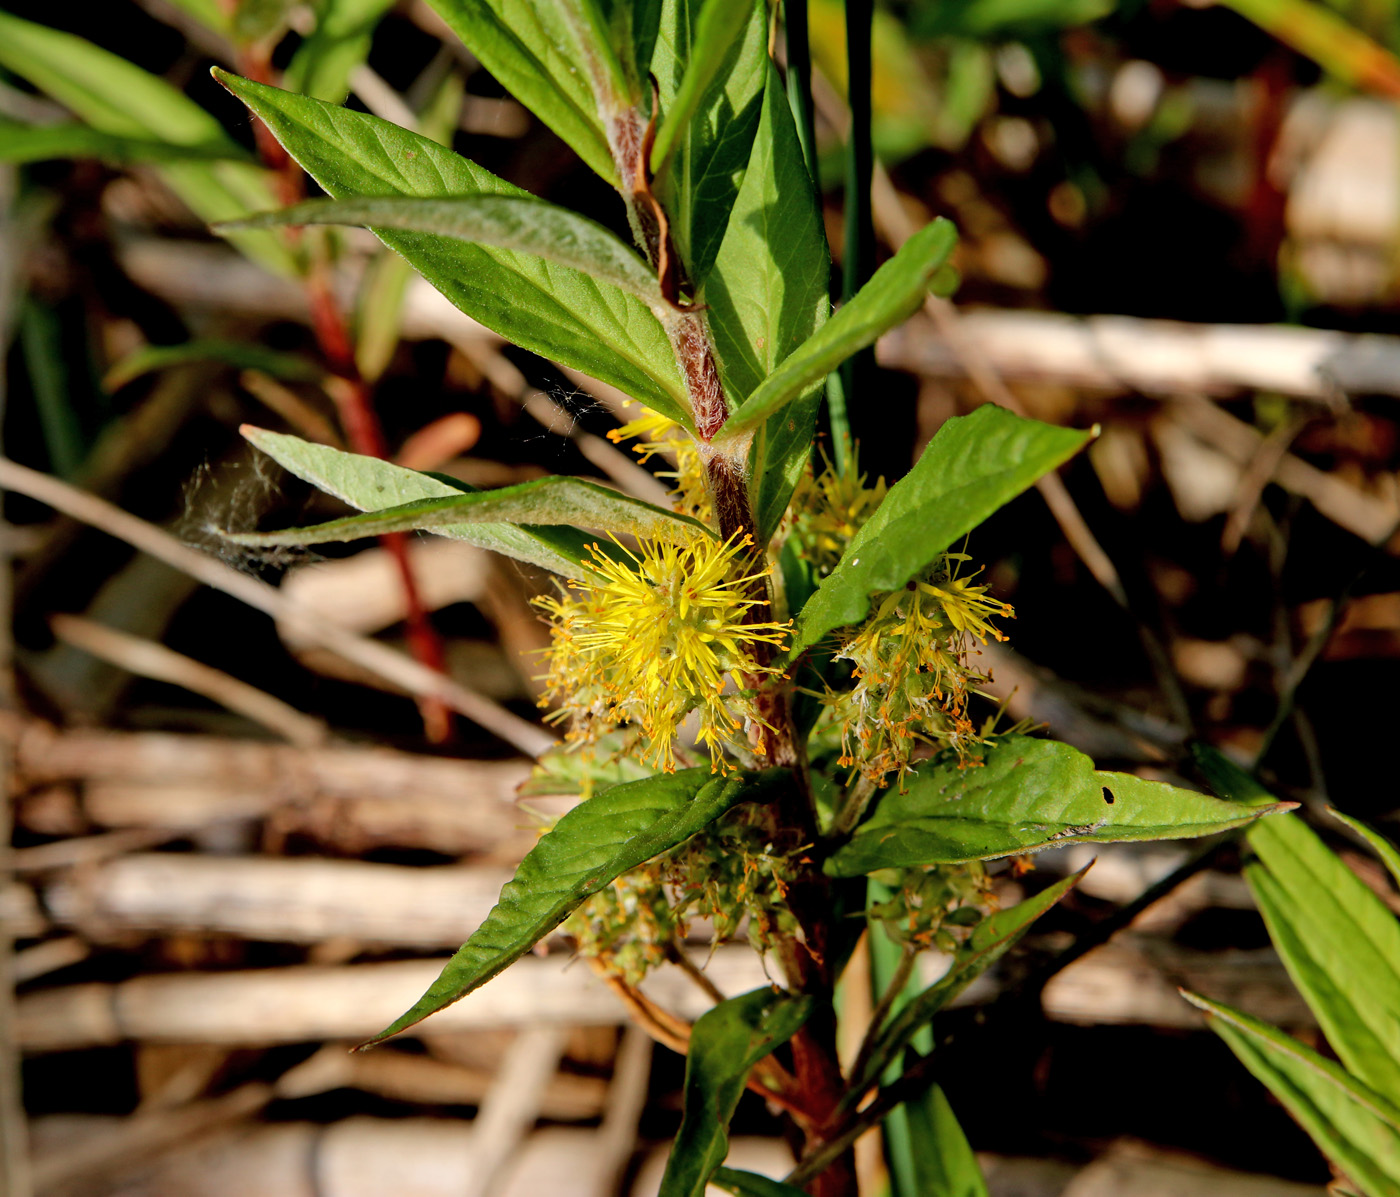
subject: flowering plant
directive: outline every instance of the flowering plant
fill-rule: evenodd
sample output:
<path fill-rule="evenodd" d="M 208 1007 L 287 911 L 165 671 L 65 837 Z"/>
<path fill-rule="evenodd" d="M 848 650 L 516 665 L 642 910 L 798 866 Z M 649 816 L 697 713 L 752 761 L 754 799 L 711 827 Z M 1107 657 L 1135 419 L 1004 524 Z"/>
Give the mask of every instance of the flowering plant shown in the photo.
<path fill-rule="evenodd" d="M 1242 824 L 1277 806 L 1224 801 L 1127 775 L 1104 773 L 1071 747 L 997 725 L 995 707 L 978 712 L 978 646 L 1002 637 L 1009 616 L 959 546 L 983 519 L 1076 453 L 1091 436 L 986 407 L 946 422 L 905 477 L 890 487 L 861 474 L 840 401 L 828 401 L 832 461 L 812 455 L 827 378 L 948 284 L 955 231 L 945 219 L 923 227 L 834 311 L 800 72 L 784 80 L 769 52 L 775 15 L 764 0 L 432 0 L 474 55 L 618 194 L 616 231 L 525 193 L 430 138 L 325 100 L 222 73 L 220 78 L 328 195 L 221 227 L 250 246 L 270 227 L 327 224 L 367 225 L 468 315 L 520 346 L 614 386 L 648 410 L 614 434 L 667 465 L 674 503 L 662 507 L 577 478 L 548 478 L 489 492 L 271 431 L 247 430 L 254 446 L 363 513 L 313 528 L 237 536 L 249 544 L 304 544 L 426 529 L 483 546 L 557 576 L 536 602 L 550 627 L 545 702 L 565 741 L 540 759 L 542 774 L 580 779 L 584 800 L 542 835 L 491 912 L 426 993 L 381 1039 L 468 995 L 562 926 L 653 1034 L 688 1054 L 685 1115 L 662 1187 L 665 1197 L 700 1194 L 711 1180 L 740 1193 L 854 1193 L 853 1141 L 893 1112 L 934 1137 L 923 1159 L 891 1161 L 899 1192 L 936 1191 L 918 1179 L 933 1158 L 943 1178 L 977 1192 L 976 1164 L 930 1071 L 925 1029 L 944 1006 L 1006 951 L 1074 882 L 1071 877 L 1006 910 L 993 909 L 986 863 L 1059 843 L 1189 836 Z M 786 1185 L 724 1169 L 728 1122 L 746 1085 L 790 1117 L 801 1156 Z M 745 932 L 782 981 L 727 999 L 683 949 L 688 924 L 703 917 L 721 938 Z M 873 954 L 891 958 L 852 1060 L 838 1057 L 835 986 L 867 930 Z M 716 1002 L 694 1025 L 659 1007 L 640 988 L 648 971 L 669 962 L 685 968 Z M 929 948 L 950 958 L 941 980 L 915 984 L 915 962 Z"/>

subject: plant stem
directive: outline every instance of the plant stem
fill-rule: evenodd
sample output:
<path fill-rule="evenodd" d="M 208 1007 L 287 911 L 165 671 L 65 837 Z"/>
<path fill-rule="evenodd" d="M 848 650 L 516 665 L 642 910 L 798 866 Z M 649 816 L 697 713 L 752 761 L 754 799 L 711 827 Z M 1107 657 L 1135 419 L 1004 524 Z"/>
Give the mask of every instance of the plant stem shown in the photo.
<path fill-rule="evenodd" d="M 917 955 L 917 949 L 907 943 L 903 944 L 899 961 L 887 984 L 871 1017 L 869 1025 L 861 1044 L 855 1061 L 850 1071 L 850 1076 L 856 1078 L 864 1076 L 872 1054 L 879 1039 L 881 1030 L 908 983 Z"/>

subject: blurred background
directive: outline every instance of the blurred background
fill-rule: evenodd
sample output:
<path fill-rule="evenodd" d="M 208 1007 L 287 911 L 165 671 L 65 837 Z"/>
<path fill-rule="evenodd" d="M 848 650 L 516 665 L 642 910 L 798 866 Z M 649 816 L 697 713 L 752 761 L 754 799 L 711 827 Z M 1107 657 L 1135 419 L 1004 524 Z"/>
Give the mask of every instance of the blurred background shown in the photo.
<path fill-rule="evenodd" d="M 461 543 L 424 538 L 267 557 L 230 550 L 217 531 L 311 523 L 343 509 L 255 456 L 237 434 L 243 422 L 354 446 L 376 425 L 386 456 L 487 487 L 572 472 L 655 498 L 657 470 L 609 442 L 627 397 L 509 346 L 457 312 L 365 232 L 305 236 L 301 276 L 272 234 L 228 244 L 205 230 L 232 206 L 272 208 L 306 186 L 208 73 L 217 64 L 418 127 L 522 187 L 620 225 L 612 192 L 476 64 L 424 1 L 111 0 L 99 6 L 8 0 L 0 37 L 0 337 L 5 348 L 0 743 L 10 781 L 0 898 L 0 962 L 13 981 L 0 1005 L 0 1119 L 8 1193 L 100 1197 L 398 1197 L 652 1194 L 679 1115 L 683 1061 L 626 1026 L 624 1009 L 559 942 L 386 1048 L 347 1053 L 406 1007 L 482 917 L 541 822 L 570 800 L 529 786 L 543 631 L 528 604 L 548 579 Z M 1400 7 L 1391 0 L 910 0 L 875 11 L 875 222 L 883 253 L 936 214 L 957 222 L 962 288 L 879 343 L 879 379 L 850 405 L 865 470 L 897 478 L 945 419 L 988 401 L 1102 434 L 1057 480 L 1011 504 L 971 539 L 995 594 L 1016 606 L 1010 644 L 985 651 L 998 697 L 1107 766 L 1174 780 L 1192 735 L 1263 766 L 1278 793 L 1315 810 L 1329 802 L 1394 834 L 1398 801 L 1386 746 L 1400 721 L 1397 421 L 1400 392 Z M 965 996 L 942 1082 L 999 1197 L 1318 1194 L 1330 1176 L 1315 1148 L 1175 993 L 1183 984 L 1317 1040 L 1228 851 L 1054 981 L 995 1035 L 978 1035 L 978 1008 L 1187 859 L 1189 845 L 1045 852 L 1028 875 L 998 877 L 1008 902 L 1099 856 L 1086 882 L 1038 925 L 1025 953 Z M 840 0 L 808 0 L 819 156 L 832 249 L 841 254 L 845 54 Z M 738 1165 L 781 1175 L 789 1164 L 778 1121 L 750 1094 L 736 1121 Z M 410 658 L 444 662 L 472 719 L 420 697 Z M 718 947 L 708 972 L 729 993 L 763 983 L 747 947 Z M 692 1015 L 706 1002 L 684 977 L 657 974 L 652 993 Z M 162 158 L 159 141 L 222 145 L 206 162 Z M 864 1145 L 866 1191 L 880 1193 L 879 1150 Z"/>

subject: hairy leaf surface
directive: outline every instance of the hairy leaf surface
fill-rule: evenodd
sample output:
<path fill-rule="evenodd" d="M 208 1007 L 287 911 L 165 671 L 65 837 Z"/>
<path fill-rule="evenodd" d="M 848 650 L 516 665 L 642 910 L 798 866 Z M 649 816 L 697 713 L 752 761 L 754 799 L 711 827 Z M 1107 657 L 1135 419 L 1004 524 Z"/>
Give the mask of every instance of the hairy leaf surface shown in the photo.
<path fill-rule="evenodd" d="M 884 868 L 990 859 L 1072 842 L 1109 842 L 1194 837 L 1224 830 L 1294 805 L 1247 806 L 1127 774 L 1096 771 L 1090 758 L 1063 743 L 1009 735 L 992 742 L 979 768 L 963 768 L 945 756 L 924 762 L 906 780 L 905 792 L 888 791 L 854 837 L 828 860 L 827 871 L 836 876 L 853 876 Z"/>
<path fill-rule="evenodd" d="M 670 217 L 673 239 L 691 284 L 701 298 L 744 176 L 757 127 L 768 68 L 766 6 L 762 0 L 749 0 L 738 19 L 740 31 L 702 93 L 690 119 L 678 128 L 666 170 L 656 179 L 656 189 Z M 675 109 L 688 66 L 695 53 L 705 10 L 713 0 L 664 0 L 651 69 L 657 81 L 663 117 Z"/>
<path fill-rule="evenodd" d="M 573 269 L 530 255 L 435 235 L 385 230 L 380 239 L 399 252 L 458 308 L 512 342 L 611 384 L 684 426 L 691 424 L 684 389 L 665 330 L 645 302 Z M 527 194 L 432 140 L 377 118 L 220 73 L 218 77 L 262 119 L 297 160 L 333 198 L 411 196 L 442 199 L 462 195 L 523 196 Z"/>
<path fill-rule="evenodd" d="M 795 996 L 764 987 L 728 1000 L 705 1013 L 693 1026 L 686 1062 L 683 1118 L 659 1189 L 659 1197 L 703 1197 L 706 1185 L 727 1154 L 729 1124 L 753 1066 L 796 1033 L 811 1014 L 813 998 Z"/>
<path fill-rule="evenodd" d="M 312 443 L 292 436 L 246 426 L 241 430 L 246 439 L 301 479 L 361 510 L 378 510 L 424 499 L 455 497 L 479 493 L 465 483 L 451 482 L 381 460 Z M 506 523 L 462 523 L 434 528 L 437 534 L 461 540 L 566 576 L 578 574 L 580 563 L 590 558 L 586 547 L 592 538 L 573 528 L 517 526 Z"/>
<path fill-rule="evenodd" d="M 561 923 L 581 902 L 627 871 L 680 844 L 740 802 L 766 797 L 770 786 L 782 783 L 782 770 L 715 777 L 704 767 L 615 786 L 568 811 L 525 857 L 488 916 L 444 968 L 440 976 L 412 1008 L 369 1042 L 379 1042 L 458 1000 L 498 974 Z"/>

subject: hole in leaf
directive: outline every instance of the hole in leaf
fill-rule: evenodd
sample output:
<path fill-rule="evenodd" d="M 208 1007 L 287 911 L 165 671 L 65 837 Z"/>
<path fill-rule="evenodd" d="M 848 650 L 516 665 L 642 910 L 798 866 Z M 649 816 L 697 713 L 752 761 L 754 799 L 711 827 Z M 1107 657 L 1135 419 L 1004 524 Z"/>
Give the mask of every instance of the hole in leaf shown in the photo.
<path fill-rule="evenodd" d="M 1110 805 L 1114 804 L 1116 800 L 1114 795 L 1108 787 L 1102 787 L 1103 800 Z"/>

